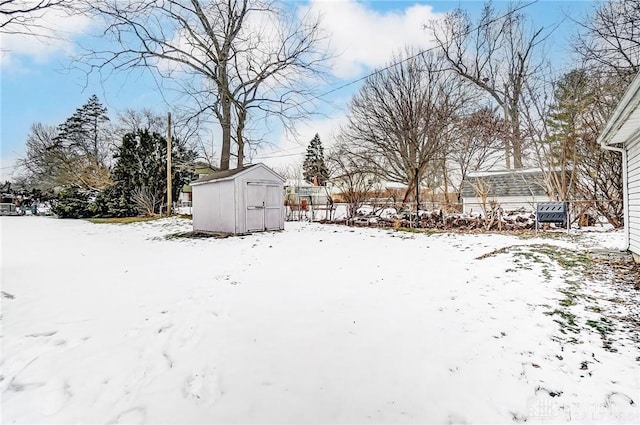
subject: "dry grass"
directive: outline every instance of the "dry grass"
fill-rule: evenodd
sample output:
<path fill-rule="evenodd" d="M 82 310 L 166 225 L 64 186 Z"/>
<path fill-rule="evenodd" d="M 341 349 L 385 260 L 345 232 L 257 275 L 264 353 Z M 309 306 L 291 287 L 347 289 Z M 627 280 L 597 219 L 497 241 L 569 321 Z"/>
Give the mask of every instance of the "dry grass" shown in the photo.
<path fill-rule="evenodd" d="M 92 218 L 87 220 L 95 224 L 128 224 L 138 222 L 142 222 L 155 220 L 160 219 L 166 216 L 156 215 L 158 216 L 144 216 L 130 217 L 108 218 Z"/>

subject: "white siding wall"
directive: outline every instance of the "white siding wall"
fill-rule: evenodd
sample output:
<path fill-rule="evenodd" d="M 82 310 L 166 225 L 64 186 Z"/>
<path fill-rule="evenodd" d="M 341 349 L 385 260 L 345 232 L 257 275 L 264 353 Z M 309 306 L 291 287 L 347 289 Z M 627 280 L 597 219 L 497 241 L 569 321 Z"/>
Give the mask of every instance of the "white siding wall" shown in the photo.
<path fill-rule="evenodd" d="M 627 182 L 628 186 L 629 212 L 628 224 L 629 228 L 629 235 L 630 251 L 640 257 L 640 136 L 627 143 L 627 164 L 628 178 Z"/>
<path fill-rule="evenodd" d="M 192 187 L 193 193 L 193 224 L 194 230 L 227 232 L 232 233 L 236 233 L 236 218 L 234 214 L 235 209 L 233 204 L 234 194 L 234 190 L 233 181 L 219 181 L 215 182 L 195 185 Z"/>
<path fill-rule="evenodd" d="M 536 204 L 539 202 L 551 202 L 550 198 L 546 196 L 541 196 L 537 197 L 509 197 L 487 198 L 487 208 L 489 208 L 489 201 L 493 200 L 497 201 L 505 212 L 518 210 L 524 207 L 525 211 L 535 212 Z M 478 197 L 471 198 L 463 198 L 463 213 L 484 213 L 482 209 L 482 200 Z"/>

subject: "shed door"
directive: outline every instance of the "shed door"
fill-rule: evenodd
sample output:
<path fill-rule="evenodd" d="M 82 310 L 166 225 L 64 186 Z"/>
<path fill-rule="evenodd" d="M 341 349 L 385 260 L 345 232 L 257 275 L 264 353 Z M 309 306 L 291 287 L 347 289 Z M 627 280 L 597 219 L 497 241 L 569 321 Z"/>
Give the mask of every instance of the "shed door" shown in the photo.
<path fill-rule="evenodd" d="M 246 191 L 247 197 L 247 214 L 246 218 L 247 228 L 247 232 L 281 229 L 282 213 L 282 189 L 280 185 L 258 182 L 248 182 Z"/>
<path fill-rule="evenodd" d="M 266 184 L 265 189 L 266 198 L 265 203 L 265 230 L 277 230 L 281 229 L 283 213 L 282 209 L 283 205 L 283 194 L 282 187 L 278 185 Z"/>
<path fill-rule="evenodd" d="M 254 183 L 248 182 L 246 189 L 246 203 L 247 207 L 246 218 L 247 232 L 257 231 L 261 231 L 265 230 L 265 200 L 266 195 L 265 190 L 265 185 L 261 183 Z"/>

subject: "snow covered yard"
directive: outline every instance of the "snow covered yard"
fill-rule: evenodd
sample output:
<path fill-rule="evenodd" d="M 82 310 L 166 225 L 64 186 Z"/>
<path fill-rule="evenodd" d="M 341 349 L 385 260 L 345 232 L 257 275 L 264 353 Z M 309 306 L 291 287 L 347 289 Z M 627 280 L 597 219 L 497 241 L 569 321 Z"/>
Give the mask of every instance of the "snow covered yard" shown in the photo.
<path fill-rule="evenodd" d="M 507 235 L 418 234 L 386 230 L 286 222 L 286 231 L 220 239 L 165 239 L 165 235 L 192 229 L 190 220 L 168 219 L 125 225 L 99 224 L 39 217 L 1 217 L 2 240 L 2 355 L 1 359 L 2 423 L 514 423 L 640 423 L 640 351 L 637 332 L 624 317 L 638 317 L 640 295 L 607 275 L 590 272 L 588 250 L 621 246 L 620 232 L 588 233 L 524 239 Z"/>

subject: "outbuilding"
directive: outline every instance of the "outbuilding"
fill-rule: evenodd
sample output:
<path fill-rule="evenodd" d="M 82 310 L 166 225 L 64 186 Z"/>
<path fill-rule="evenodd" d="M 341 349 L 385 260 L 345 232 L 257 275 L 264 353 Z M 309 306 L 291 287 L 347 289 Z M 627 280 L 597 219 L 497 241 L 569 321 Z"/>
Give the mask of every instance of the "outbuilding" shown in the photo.
<path fill-rule="evenodd" d="M 620 152 L 622 156 L 623 189 L 625 240 L 623 249 L 631 251 L 636 261 L 640 263 L 640 74 L 638 74 L 632 82 L 610 118 L 598 140 L 601 146 L 605 149 Z"/>
<path fill-rule="evenodd" d="M 192 183 L 192 211 L 194 231 L 206 231 L 239 234 L 271 230 L 284 230 L 284 183 L 285 179 L 262 163 L 258 163 L 245 166 L 239 169 L 220 171 L 202 177 Z"/>
<path fill-rule="evenodd" d="M 527 170 L 511 170 L 470 173 L 464 181 L 461 194 L 464 213 L 482 212 L 489 202 L 495 202 L 505 211 L 520 210 L 535 211 L 537 203 L 552 201 L 547 192 L 543 172 L 537 168 Z"/>

